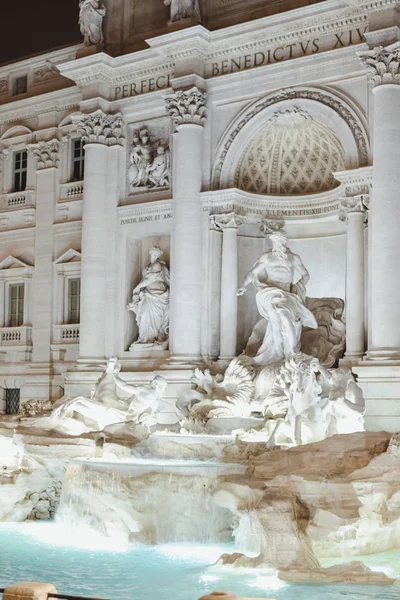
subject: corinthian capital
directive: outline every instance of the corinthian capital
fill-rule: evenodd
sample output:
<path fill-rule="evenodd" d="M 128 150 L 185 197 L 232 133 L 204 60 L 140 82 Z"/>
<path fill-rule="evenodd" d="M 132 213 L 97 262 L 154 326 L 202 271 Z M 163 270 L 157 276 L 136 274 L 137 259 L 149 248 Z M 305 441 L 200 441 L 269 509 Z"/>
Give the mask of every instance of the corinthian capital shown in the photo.
<path fill-rule="evenodd" d="M 219 214 L 215 214 L 210 216 L 210 222 L 213 227 L 218 230 L 229 229 L 238 229 L 238 227 L 246 222 L 246 217 L 238 215 L 233 212 L 229 213 Z"/>
<path fill-rule="evenodd" d="M 358 55 L 364 65 L 368 70 L 373 81 L 376 86 L 386 84 L 400 84 L 400 42 L 395 43 L 385 47 L 380 46 L 368 51 L 358 53 Z"/>
<path fill-rule="evenodd" d="M 341 201 L 341 209 L 339 215 L 339 219 L 347 224 L 348 213 L 357 213 L 363 216 L 363 220 L 366 225 L 368 222 L 368 210 L 369 206 L 370 198 L 368 194 L 360 194 L 354 196 L 342 198 Z"/>
<path fill-rule="evenodd" d="M 48 141 L 42 141 L 36 144 L 31 146 L 34 155 L 38 160 L 37 165 L 37 169 L 40 170 L 51 168 L 56 168 L 59 164 L 59 141 L 56 139 Z"/>
<path fill-rule="evenodd" d="M 178 91 L 172 96 L 166 97 L 166 109 L 176 127 L 180 125 L 189 124 L 204 125 L 206 116 L 206 94 L 198 91 L 196 87 L 186 91 Z"/>
<path fill-rule="evenodd" d="M 120 113 L 114 114 L 106 114 L 100 108 L 96 111 L 87 115 L 79 115 L 72 118 L 76 125 L 78 133 L 82 136 L 82 140 L 87 143 L 95 143 L 107 145 L 107 146 L 122 145 L 124 139 L 123 132 L 123 121 Z"/>

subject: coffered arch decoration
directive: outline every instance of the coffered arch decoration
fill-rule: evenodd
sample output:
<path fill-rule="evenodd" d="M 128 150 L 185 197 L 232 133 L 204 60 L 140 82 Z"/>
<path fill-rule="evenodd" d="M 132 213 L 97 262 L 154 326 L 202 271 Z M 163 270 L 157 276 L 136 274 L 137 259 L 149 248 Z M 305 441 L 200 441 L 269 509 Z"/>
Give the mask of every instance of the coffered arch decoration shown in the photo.
<path fill-rule="evenodd" d="M 347 100 L 328 89 L 312 88 L 297 88 L 285 90 L 257 101 L 244 109 L 226 131 L 218 148 L 213 175 L 213 189 L 223 189 L 235 187 L 249 192 L 266 195 L 291 196 L 321 193 L 332 189 L 338 185 L 333 174 L 338 171 L 367 166 L 369 161 L 369 143 L 365 122 L 354 106 Z"/>

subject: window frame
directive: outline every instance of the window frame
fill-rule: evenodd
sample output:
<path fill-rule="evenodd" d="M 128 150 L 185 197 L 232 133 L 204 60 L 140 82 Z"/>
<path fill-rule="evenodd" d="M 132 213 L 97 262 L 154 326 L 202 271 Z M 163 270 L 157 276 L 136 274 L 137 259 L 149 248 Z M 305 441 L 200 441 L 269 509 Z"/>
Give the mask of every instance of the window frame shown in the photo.
<path fill-rule="evenodd" d="M 21 149 L 13 151 L 12 170 L 12 192 L 23 192 L 27 189 L 28 167 L 28 153 L 27 149 Z M 18 156 L 20 156 L 20 165 L 18 168 L 16 165 Z M 18 184 L 17 181 L 17 176 L 18 178 Z"/>
<path fill-rule="evenodd" d="M 8 299 L 7 306 L 6 319 L 7 327 L 14 328 L 20 327 L 24 325 L 25 317 L 25 283 L 22 279 L 22 281 L 17 281 L 9 282 L 7 286 L 7 293 Z M 15 316 L 15 323 L 13 323 L 13 319 L 12 306 L 13 302 L 12 293 L 15 288 L 17 291 L 16 304 L 17 304 Z M 22 287 L 22 299 L 20 293 L 18 292 Z M 18 311 L 21 307 L 22 303 L 22 312 Z"/>
<path fill-rule="evenodd" d="M 85 162 L 85 145 L 82 138 L 71 138 L 71 147 L 70 170 L 70 182 L 79 182 L 84 180 Z M 80 149 L 79 147 L 80 152 L 78 158 L 75 154 L 76 150 L 76 146 L 79 141 Z M 75 166 L 78 165 L 77 169 L 79 173 L 80 178 L 75 177 Z"/>
<path fill-rule="evenodd" d="M 65 281 L 66 284 L 65 287 L 66 296 L 65 301 L 64 320 L 64 324 L 73 325 L 79 325 L 80 323 L 81 289 L 81 276 L 71 275 L 70 276 L 66 276 Z M 71 301 L 71 283 L 79 281 L 78 288 L 79 288 L 77 296 L 78 300 L 78 305 L 77 310 L 78 316 L 78 320 L 73 320 L 72 316 Z"/>
<path fill-rule="evenodd" d="M 12 83 L 12 89 L 11 87 L 12 96 L 21 96 L 28 93 L 28 75 L 27 73 L 23 73 L 18 75 L 17 75 L 13 78 Z M 18 91 L 18 82 L 22 80 L 24 80 L 25 85 L 22 87 L 24 87 L 24 91 Z"/>

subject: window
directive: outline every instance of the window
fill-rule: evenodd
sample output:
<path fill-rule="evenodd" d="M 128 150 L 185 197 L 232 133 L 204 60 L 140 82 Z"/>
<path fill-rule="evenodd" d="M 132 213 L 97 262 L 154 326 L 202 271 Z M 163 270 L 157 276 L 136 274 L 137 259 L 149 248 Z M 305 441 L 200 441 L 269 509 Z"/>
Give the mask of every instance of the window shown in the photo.
<path fill-rule="evenodd" d="M 6 388 L 5 393 L 6 391 L 5 403 L 6 401 L 6 415 L 18 414 L 20 410 L 20 388 Z"/>
<path fill-rule="evenodd" d="M 27 92 L 27 75 L 23 75 L 25 76 L 18 77 L 14 80 L 13 89 L 13 95 L 17 95 L 24 94 Z"/>
<path fill-rule="evenodd" d="M 17 284 L 11 284 L 9 287 L 9 327 L 19 327 L 23 324 L 24 316 L 24 283 L 19 283 Z"/>
<path fill-rule="evenodd" d="M 80 139 L 76 139 L 78 140 L 73 140 L 72 166 L 72 177 L 73 181 L 82 181 L 84 177 L 84 158 L 85 154 L 83 141 Z"/>
<path fill-rule="evenodd" d="M 78 324 L 80 321 L 80 278 L 68 279 L 68 324 Z"/>
<path fill-rule="evenodd" d="M 26 189 L 27 175 L 27 151 L 23 150 L 15 153 L 14 156 L 14 167 L 13 171 L 14 179 L 13 191 L 16 192 L 24 191 Z"/>

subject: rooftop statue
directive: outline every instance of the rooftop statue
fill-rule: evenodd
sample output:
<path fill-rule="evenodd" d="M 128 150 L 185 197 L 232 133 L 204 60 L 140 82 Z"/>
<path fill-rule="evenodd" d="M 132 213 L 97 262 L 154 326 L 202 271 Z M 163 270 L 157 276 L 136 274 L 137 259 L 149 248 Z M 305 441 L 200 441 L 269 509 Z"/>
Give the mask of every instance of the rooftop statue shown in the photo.
<path fill-rule="evenodd" d="M 134 344 L 148 344 L 161 345 L 166 347 L 168 343 L 169 327 L 169 297 L 170 275 L 169 270 L 164 261 L 159 260 L 163 253 L 160 247 L 154 247 L 150 249 L 150 263 L 142 270 L 142 279 L 134 289 L 132 293 L 132 301 L 128 304 L 127 309 L 135 313 L 138 329 L 138 337 Z"/>
<path fill-rule="evenodd" d="M 104 41 L 102 27 L 104 17 L 106 13 L 106 8 L 101 0 L 80 0 L 79 5 L 80 10 L 79 15 L 79 22 L 81 34 L 84 36 L 84 44 L 87 46 L 94 45 L 100 48 L 104 46 Z"/>
<path fill-rule="evenodd" d="M 188 18 L 195 19 L 200 22 L 201 18 L 199 4 L 198 0 L 164 0 L 164 4 L 167 6 L 170 6 L 170 21 L 173 22 Z"/>
<path fill-rule="evenodd" d="M 288 241 L 286 234 L 281 230 L 275 232 L 270 235 L 273 247 L 259 258 L 247 276 L 238 291 L 239 296 L 243 295 L 249 285 L 253 283 L 257 290 L 256 300 L 258 310 L 262 318 L 255 326 L 247 345 L 246 354 L 253 356 L 253 360 L 256 365 L 266 365 L 289 357 L 292 353 L 300 350 L 300 340 L 303 325 L 316 329 L 317 325 L 315 317 L 305 306 L 306 290 L 306 285 L 309 279 L 309 275 L 299 256 L 295 254 L 287 247 Z"/>

